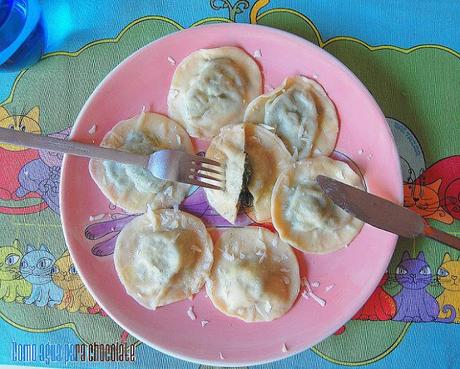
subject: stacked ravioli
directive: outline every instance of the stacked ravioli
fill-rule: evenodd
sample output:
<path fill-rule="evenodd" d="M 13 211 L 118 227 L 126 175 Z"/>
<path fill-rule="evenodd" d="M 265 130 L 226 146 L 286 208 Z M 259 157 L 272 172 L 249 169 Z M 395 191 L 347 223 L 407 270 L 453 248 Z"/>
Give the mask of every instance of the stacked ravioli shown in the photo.
<path fill-rule="evenodd" d="M 209 203 L 229 224 L 235 224 L 239 211 L 246 211 L 257 223 L 272 222 L 278 233 L 273 233 L 262 227 L 229 228 L 219 234 L 215 246 L 202 220 L 177 209 L 189 190 L 187 185 L 160 180 L 143 168 L 108 161 L 90 160 L 90 174 L 109 201 L 129 212 L 144 213 L 125 226 L 118 237 L 114 255 L 116 271 L 128 294 L 145 307 L 152 309 L 191 297 L 206 284 L 207 293 L 215 307 L 225 314 L 248 322 L 269 321 L 283 316 L 294 304 L 300 289 L 299 264 L 291 246 L 305 252 L 325 253 L 337 250 L 349 243 L 360 230 L 362 223 L 341 210 L 325 197 L 315 181 L 317 174 L 327 175 L 357 187 L 362 187 L 361 178 L 344 163 L 330 159 L 337 138 L 339 123 L 335 107 L 322 87 L 316 81 L 300 76 L 290 77 L 270 93 L 262 95 L 262 74 L 255 60 L 236 46 L 196 51 L 184 59 L 176 68 L 167 99 L 169 117 L 143 111 L 140 115 L 119 123 L 104 137 L 101 146 L 148 155 L 157 150 L 174 149 L 194 153 L 191 137 L 210 141 L 205 156 L 222 163 L 224 190 L 204 189 Z"/>

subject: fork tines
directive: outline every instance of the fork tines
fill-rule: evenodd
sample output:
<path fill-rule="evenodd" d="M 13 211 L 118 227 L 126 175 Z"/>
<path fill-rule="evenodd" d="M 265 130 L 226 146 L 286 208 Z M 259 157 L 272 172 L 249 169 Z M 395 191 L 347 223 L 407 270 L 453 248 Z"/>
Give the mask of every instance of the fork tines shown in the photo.
<path fill-rule="evenodd" d="M 184 172 L 188 173 L 186 178 L 182 178 L 184 182 L 202 187 L 218 190 L 224 190 L 224 173 L 220 163 L 210 159 L 194 155 L 191 161 L 186 162 L 186 167 Z"/>

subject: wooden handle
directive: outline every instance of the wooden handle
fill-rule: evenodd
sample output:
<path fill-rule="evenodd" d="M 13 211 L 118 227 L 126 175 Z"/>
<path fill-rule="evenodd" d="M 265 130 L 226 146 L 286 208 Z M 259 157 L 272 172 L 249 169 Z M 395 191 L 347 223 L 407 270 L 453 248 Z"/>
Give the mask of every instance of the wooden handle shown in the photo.
<path fill-rule="evenodd" d="M 438 241 L 454 248 L 460 250 L 460 238 L 454 236 L 440 230 L 427 225 L 428 226 L 425 226 L 424 232 L 425 236 Z"/>
<path fill-rule="evenodd" d="M 149 156 L 136 154 L 100 147 L 95 145 L 80 143 L 72 141 L 59 139 L 15 130 L 6 128 L 0 128 L 0 142 L 33 148 L 58 152 L 92 158 L 115 161 L 127 164 L 138 165 L 144 167 L 147 165 Z"/>

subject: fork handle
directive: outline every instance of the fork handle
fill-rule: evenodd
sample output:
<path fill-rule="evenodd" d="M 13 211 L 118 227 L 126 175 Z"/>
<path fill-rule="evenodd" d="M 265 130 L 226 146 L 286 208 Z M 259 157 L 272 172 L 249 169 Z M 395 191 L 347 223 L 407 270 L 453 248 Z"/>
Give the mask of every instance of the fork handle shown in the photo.
<path fill-rule="evenodd" d="M 148 162 L 149 156 L 130 153 L 112 149 L 100 147 L 95 145 L 80 143 L 73 141 L 66 140 L 29 133 L 6 128 L 0 128 L 0 142 L 12 144 L 32 148 L 41 149 L 80 156 L 114 161 L 118 162 L 146 167 Z"/>

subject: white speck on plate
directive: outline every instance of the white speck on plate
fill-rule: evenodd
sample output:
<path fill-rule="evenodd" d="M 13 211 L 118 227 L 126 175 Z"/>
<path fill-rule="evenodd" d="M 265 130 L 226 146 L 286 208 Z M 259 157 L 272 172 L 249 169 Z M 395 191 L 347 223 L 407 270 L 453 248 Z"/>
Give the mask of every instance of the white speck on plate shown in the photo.
<path fill-rule="evenodd" d="M 266 92 L 270 92 L 274 90 L 274 87 L 273 86 L 269 84 L 265 84 L 265 90 Z"/>
<path fill-rule="evenodd" d="M 222 360 L 224 360 L 224 356 L 223 356 L 222 352 L 219 352 L 219 358 Z"/>
<path fill-rule="evenodd" d="M 288 350 L 288 349 L 285 343 L 284 343 L 282 347 L 282 352 L 287 352 Z"/>
<path fill-rule="evenodd" d="M 327 292 L 331 290 L 331 289 L 335 287 L 335 285 L 333 284 L 330 285 L 325 287 L 325 291 Z"/>
<path fill-rule="evenodd" d="M 369 154 L 367 158 L 369 159 L 367 160 L 371 160 L 373 156 L 372 154 Z"/>
<path fill-rule="evenodd" d="M 169 55 L 167 59 L 168 61 L 171 65 L 176 65 L 176 62 L 174 58 L 170 56 Z"/>
<path fill-rule="evenodd" d="M 312 78 L 316 80 L 320 77 L 316 74 L 313 74 L 312 77 Z"/>
<path fill-rule="evenodd" d="M 193 308 L 194 307 L 190 306 L 187 311 L 187 313 L 188 317 L 192 320 L 196 320 L 196 316 L 193 310 Z"/>
<path fill-rule="evenodd" d="M 88 132 L 90 135 L 94 135 L 97 129 L 97 127 L 94 123 L 92 126 L 88 131 Z"/>
<path fill-rule="evenodd" d="M 255 58 L 259 58 L 262 57 L 262 53 L 260 49 L 258 49 L 254 51 L 253 55 Z"/>
<path fill-rule="evenodd" d="M 106 215 L 105 213 L 102 213 L 97 215 L 91 216 L 90 215 L 89 220 L 90 222 L 99 220 L 103 219 Z"/>
<path fill-rule="evenodd" d="M 358 152 L 359 155 L 361 155 L 365 152 L 364 151 L 363 149 L 359 149 Z"/>
<path fill-rule="evenodd" d="M 316 281 L 315 281 L 311 283 L 311 286 L 315 288 L 318 288 L 320 286 L 320 282 Z"/>
<path fill-rule="evenodd" d="M 201 325 L 203 329 L 209 322 L 210 321 L 205 320 L 201 320 Z"/>
<path fill-rule="evenodd" d="M 309 295 L 312 299 L 316 301 L 321 307 L 325 307 L 327 302 L 323 299 L 311 292 L 310 291 Z"/>
<path fill-rule="evenodd" d="M 313 293 L 309 282 L 306 279 L 305 284 L 305 288 L 307 295 L 317 302 L 321 307 L 322 307 L 326 306 L 326 301 L 318 296 L 314 293 Z M 302 295 L 303 297 L 303 292 Z"/>

